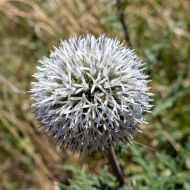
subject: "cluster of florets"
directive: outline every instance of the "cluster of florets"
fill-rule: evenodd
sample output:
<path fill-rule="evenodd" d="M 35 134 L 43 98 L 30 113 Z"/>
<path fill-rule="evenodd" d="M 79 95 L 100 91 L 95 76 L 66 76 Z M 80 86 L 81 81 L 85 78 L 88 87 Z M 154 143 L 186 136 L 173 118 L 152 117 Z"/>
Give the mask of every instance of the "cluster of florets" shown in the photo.
<path fill-rule="evenodd" d="M 150 107 L 149 102 L 149 92 L 147 77 L 143 70 L 142 63 L 133 51 L 125 46 L 116 39 L 109 38 L 103 35 L 96 39 L 93 35 L 87 34 L 87 35 L 78 37 L 74 36 L 67 40 L 61 42 L 60 46 L 52 51 L 49 58 L 44 58 L 40 61 L 41 65 L 37 67 L 37 71 L 34 76 L 37 81 L 32 83 L 32 87 L 31 92 L 38 118 L 42 124 L 47 134 L 57 141 L 60 146 L 64 145 L 73 151 L 81 152 L 85 147 L 90 152 L 97 150 L 104 150 L 116 144 L 121 140 L 125 140 L 129 142 L 135 132 L 140 130 L 139 124 L 144 124 L 144 113 L 149 111 Z"/>

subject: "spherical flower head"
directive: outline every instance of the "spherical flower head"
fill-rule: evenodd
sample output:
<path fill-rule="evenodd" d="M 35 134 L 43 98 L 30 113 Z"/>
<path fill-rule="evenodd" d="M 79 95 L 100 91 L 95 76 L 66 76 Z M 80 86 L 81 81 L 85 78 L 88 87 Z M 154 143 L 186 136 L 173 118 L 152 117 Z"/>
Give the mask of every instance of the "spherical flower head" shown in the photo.
<path fill-rule="evenodd" d="M 135 132 L 140 131 L 139 124 L 145 123 L 144 118 L 144 113 L 149 111 L 150 107 L 149 102 L 150 93 L 147 84 L 148 82 L 141 62 L 132 50 L 126 47 L 116 39 L 109 38 L 102 34 L 98 39 L 90 34 L 78 37 L 74 36 L 67 40 L 61 41 L 60 46 L 52 51 L 49 58 L 44 58 L 40 61 L 41 65 L 37 67 L 37 71 L 34 76 L 37 81 L 32 83 L 32 87 L 31 92 L 38 118 L 47 133 L 51 138 L 55 139 L 60 146 L 64 145 L 71 150 L 75 152 L 81 152 L 84 148 L 91 152 L 98 150 L 103 151 L 115 145 L 120 141 L 130 142 Z"/>

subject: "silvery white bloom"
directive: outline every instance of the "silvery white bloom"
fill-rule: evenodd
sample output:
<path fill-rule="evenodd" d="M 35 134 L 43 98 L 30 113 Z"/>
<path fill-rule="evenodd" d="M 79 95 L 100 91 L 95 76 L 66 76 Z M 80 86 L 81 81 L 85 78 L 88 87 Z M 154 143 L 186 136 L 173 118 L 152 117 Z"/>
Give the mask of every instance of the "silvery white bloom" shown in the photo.
<path fill-rule="evenodd" d="M 37 81 L 32 83 L 32 87 L 31 91 L 38 118 L 44 127 L 47 134 L 58 142 L 60 146 L 64 145 L 73 151 L 77 151 L 81 152 L 86 147 L 90 153 L 95 150 L 104 150 L 114 145 L 121 140 L 125 140 L 129 142 L 135 132 L 140 130 L 139 125 L 145 123 L 143 115 L 150 110 L 149 99 L 150 94 L 149 91 L 147 77 L 143 70 L 141 62 L 132 50 L 126 47 L 116 39 L 112 39 L 102 35 L 97 39 L 91 34 L 78 37 L 74 36 L 67 40 L 61 42 L 60 46 L 52 51 L 49 58 L 44 58 L 40 61 L 41 65 L 37 67 L 37 71 L 34 76 Z"/>

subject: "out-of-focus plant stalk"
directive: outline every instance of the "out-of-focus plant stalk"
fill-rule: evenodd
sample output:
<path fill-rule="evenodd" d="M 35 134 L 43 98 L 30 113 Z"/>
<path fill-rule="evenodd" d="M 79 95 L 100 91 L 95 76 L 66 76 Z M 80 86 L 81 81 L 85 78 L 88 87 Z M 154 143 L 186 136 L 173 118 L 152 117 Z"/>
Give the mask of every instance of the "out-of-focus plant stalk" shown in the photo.
<path fill-rule="evenodd" d="M 125 18 L 124 9 L 123 10 L 122 6 L 124 2 L 122 0 L 118 0 L 116 1 L 117 5 L 119 20 L 122 26 L 124 34 L 125 42 L 126 40 L 127 45 L 131 47 L 131 43 L 129 34 L 128 29 Z"/>

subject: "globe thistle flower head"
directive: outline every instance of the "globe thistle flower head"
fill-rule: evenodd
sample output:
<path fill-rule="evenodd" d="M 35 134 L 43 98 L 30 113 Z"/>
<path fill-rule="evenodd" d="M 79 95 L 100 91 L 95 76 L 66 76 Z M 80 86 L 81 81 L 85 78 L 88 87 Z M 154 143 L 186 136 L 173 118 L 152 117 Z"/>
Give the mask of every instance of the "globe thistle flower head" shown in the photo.
<path fill-rule="evenodd" d="M 109 38 L 102 34 L 98 39 L 90 34 L 78 37 L 74 36 L 67 40 L 61 41 L 60 46 L 52 51 L 49 58 L 45 57 L 40 61 L 41 65 L 37 67 L 37 71 L 34 76 L 37 81 L 32 83 L 32 87 L 31 92 L 38 118 L 48 135 L 57 141 L 60 146 L 64 145 L 72 151 L 81 152 L 85 147 L 90 152 L 97 150 L 104 150 L 115 145 L 120 141 L 125 140 L 129 143 L 135 132 L 140 131 L 139 124 L 144 124 L 144 113 L 149 111 L 150 107 L 149 102 L 149 91 L 147 77 L 144 72 L 141 61 L 132 50 L 126 47 L 116 39 Z"/>

